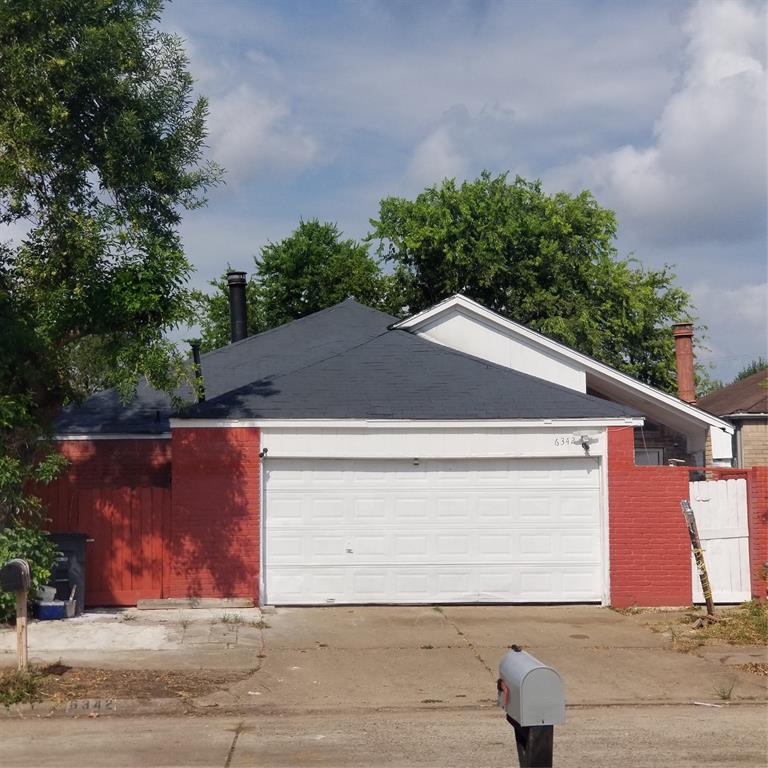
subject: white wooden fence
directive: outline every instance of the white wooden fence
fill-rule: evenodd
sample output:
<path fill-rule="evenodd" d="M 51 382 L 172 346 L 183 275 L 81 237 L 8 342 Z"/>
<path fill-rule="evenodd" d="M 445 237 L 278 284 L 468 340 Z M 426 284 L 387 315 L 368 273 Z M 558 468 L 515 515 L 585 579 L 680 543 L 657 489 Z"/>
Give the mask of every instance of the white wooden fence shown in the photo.
<path fill-rule="evenodd" d="M 690 482 L 690 502 L 695 515 L 713 595 L 714 603 L 737 603 L 749 600 L 751 595 L 749 558 L 747 484 L 744 478 L 736 479 Z M 704 599 L 696 567 L 692 556 L 693 588 L 693 603 L 703 603 Z"/>

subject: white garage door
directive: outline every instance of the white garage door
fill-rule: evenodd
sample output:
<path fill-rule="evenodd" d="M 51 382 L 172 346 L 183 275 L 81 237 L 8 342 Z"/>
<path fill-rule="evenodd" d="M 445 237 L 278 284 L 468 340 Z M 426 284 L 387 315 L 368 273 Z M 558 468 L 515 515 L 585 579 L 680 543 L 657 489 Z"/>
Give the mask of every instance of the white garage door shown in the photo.
<path fill-rule="evenodd" d="M 596 459 L 491 460 L 367 460 L 269 459 L 266 463 L 266 600 L 273 604 L 482 602 L 579 602 L 601 600 L 600 483 Z"/>

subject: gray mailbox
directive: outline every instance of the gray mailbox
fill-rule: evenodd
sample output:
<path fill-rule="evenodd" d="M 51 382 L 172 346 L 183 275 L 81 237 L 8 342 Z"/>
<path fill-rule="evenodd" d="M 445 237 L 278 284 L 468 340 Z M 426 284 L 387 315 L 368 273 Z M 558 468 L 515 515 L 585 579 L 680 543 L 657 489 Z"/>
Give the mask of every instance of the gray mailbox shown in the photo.
<path fill-rule="evenodd" d="M 30 567 L 27 560 L 16 558 L 8 561 L 0 570 L 0 587 L 3 591 L 12 592 L 21 592 L 29 590 L 31 583 Z"/>
<path fill-rule="evenodd" d="M 553 747 L 553 726 L 565 723 L 565 700 L 563 683 L 557 671 L 543 664 L 534 657 L 516 646 L 512 646 L 512 650 L 505 654 L 499 665 L 499 677 L 497 685 L 499 706 L 504 709 L 509 723 L 514 727 L 519 759 L 521 768 L 539 768 L 552 766 Z"/>

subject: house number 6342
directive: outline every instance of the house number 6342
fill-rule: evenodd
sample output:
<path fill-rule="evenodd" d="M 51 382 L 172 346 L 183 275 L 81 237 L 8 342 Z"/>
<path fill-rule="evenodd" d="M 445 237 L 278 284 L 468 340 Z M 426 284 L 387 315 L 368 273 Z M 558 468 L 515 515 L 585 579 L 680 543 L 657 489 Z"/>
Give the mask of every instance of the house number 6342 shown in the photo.
<path fill-rule="evenodd" d="M 564 447 L 570 445 L 579 445 L 581 441 L 580 438 L 572 435 L 568 436 L 559 436 L 555 438 L 554 443 L 555 447 Z"/>

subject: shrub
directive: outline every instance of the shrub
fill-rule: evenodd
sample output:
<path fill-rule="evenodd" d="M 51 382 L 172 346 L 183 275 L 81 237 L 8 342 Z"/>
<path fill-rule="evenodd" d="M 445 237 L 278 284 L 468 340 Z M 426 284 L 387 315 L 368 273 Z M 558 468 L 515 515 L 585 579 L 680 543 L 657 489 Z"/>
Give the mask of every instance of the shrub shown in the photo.
<path fill-rule="evenodd" d="M 48 582 L 54 561 L 58 555 L 58 550 L 45 532 L 38 528 L 16 522 L 0 530 L 0 564 L 4 564 L 7 560 L 14 558 L 24 558 L 30 563 L 31 583 L 30 596 L 34 598 L 37 589 Z M 6 592 L 0 592 L 0 622 L 9 622 L 15 615 L 15 594 Z"/>

